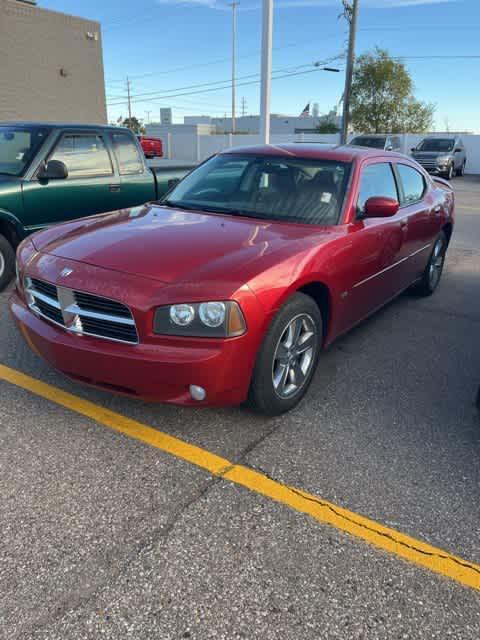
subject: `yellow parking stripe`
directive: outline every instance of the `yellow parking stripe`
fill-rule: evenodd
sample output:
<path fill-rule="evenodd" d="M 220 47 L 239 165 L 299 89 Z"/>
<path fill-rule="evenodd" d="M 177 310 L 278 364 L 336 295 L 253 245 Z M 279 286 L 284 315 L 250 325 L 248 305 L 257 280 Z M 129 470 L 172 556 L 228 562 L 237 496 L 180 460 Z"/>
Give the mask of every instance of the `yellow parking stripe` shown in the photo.
<path fill-rule="evenodd" d="M 294 487 L 283 484 L 245 466 L 235 464 L 220 456 L 76 396 L 0 364 L 0 379 L 27 390 L 125 435 L 138 440 L 197 466 L 217 476 L 264 496 L 364 541 L 378 548 L 417 564 L 474 589 L 480 590 L 480 566 L 409 536 Z"/>

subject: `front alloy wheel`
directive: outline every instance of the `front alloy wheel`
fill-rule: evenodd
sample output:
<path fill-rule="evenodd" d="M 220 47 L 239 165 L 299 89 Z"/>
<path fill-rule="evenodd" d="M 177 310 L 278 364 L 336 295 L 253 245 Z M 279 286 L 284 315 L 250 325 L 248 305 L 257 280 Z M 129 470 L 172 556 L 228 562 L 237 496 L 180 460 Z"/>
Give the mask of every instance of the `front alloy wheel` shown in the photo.
<path fill-rule="evenodd" d="M 276 315 L 266 334 L 258 355 L 249 392 L 249 403 L 261 412 L 271 415 L 277 415 L 285 412 L 294 407 L 304 395 L 313 377 L 318 359 L 323 337 L 322 316 L 317 304 L 311 297 L 301 293 L 296 293 L 286 303 Z"/>
<path fill-rule="evenodd" d="M 280 398 L 289 398 L 300 392 L 313 365 L 313 359 L 315 350 L 316 332 L 313 319 L 308 314 L 302 314 L 290 320 L 278 343 L 273 360 L 272 371 L 272 380 L 275 391 Z"/>
<path fill-rule="evenodd" d="M 454 166 L 452 161 L 449 166 L 446 175 L 446 177 L 449 181 L 453 179 L 454 173 Z"/>

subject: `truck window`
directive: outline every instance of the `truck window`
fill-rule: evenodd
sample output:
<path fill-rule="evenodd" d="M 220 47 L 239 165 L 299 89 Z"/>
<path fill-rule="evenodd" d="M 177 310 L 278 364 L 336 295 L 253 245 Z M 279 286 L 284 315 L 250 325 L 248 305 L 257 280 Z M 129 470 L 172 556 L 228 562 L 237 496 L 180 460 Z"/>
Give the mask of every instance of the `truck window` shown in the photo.
<path fill-rule="evenodd" d="M 99 135 L 91 134 L 64 134 L 49 159 L 59 160 L 67 166 L 69 178 L 91 177 L 108 176 L 113 174 L 113 168 L 109 154 L 102 139 Z"/>
<path fill-rule="evenodd" d="M 112 138 L 114 149 L 119 165 L 120 174 L 123 175 L 143 173 L 144 169 L 144 166 L 137 147 L 129 134 L 125 133 L 113 133 Z"/>

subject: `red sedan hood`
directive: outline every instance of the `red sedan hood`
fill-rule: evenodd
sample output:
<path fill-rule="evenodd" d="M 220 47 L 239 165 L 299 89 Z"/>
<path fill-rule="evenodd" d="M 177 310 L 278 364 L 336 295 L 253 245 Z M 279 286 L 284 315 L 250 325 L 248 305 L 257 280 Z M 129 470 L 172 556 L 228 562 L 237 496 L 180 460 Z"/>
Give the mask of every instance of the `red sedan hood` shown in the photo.
<path fill-rule="evenodd" d="M 167 283 L 182 281 L 201 281 L 221 277 L 229 280 L 238 275 L 244 283 L 260 263 L 269 262 L 273 255 L 278 259 L 308 248 L 332 237 L 333 228 L 323 228 L 300 225 L 282 224 L 237 217 L 205 214 L 152 205 L 136 208 L 74 221 L 38 233 L 32 238 L 36 248 L 42 252 L 104 268 L 155 279 Z"/>

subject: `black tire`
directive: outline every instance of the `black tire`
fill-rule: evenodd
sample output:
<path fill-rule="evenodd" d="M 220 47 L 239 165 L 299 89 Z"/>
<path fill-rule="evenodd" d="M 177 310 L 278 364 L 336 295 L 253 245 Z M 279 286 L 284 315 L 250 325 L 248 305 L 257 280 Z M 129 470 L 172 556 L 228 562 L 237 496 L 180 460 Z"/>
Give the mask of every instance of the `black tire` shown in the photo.
<path fill-rule="evenodd" d="M 460 167 L 460 168 L 456 170 L 456 175 L 459 177 L 463 177 L 465 173 L 465 169 L 466 161 L 464 161 Z"/>
<path fill-rule="evenodd" d="M 249 392 L 248 404 L 257 411 L 272 416 L 279 415 L 288 411 L 298 404 L 305 394 L 314 376 L 323 340 L 323 324 L 320 309 L 311 297 L 301 293 L 296 293 L 287 301 L 274 318 L 265 336 L 257 357 Z M 292 341 L 299 326 L 298 341 Z M 288 345 L 290 336 L 292 340 L 291 346 Z"/>
<path fill-rule="evenodd" d="M 433 294 L 439 285 L 443 271 L 448 243 L 445 233 L 442 231 L 435 241 L 433 249 L 421 280 L 414 288 L 415 293 L 422 296 L 429 296 Z"/>
<path fill-rule="evenodd" d="M 13 248 L 6 238 L 2 235 L 0 235 L 0 291 L 3 291 L 11 281 L 15 273 L 15 252 Z"/>

